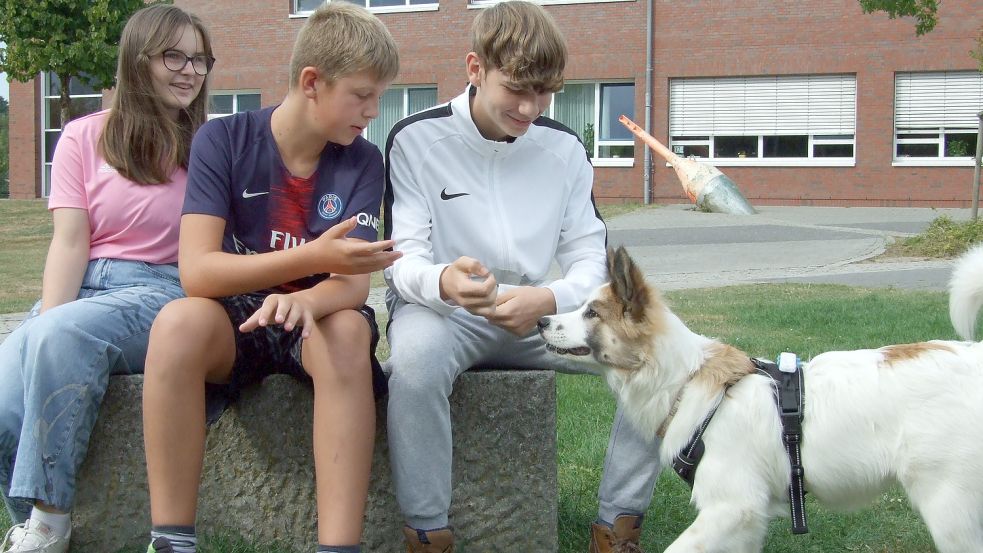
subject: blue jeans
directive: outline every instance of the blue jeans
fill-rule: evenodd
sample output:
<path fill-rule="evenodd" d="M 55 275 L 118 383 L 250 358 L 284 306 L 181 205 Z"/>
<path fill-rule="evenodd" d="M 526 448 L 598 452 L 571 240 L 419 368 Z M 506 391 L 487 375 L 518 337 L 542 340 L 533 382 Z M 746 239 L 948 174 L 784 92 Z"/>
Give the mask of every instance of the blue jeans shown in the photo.
<path fill-rule="evenodd" d="M 77 300 L 58 306 L 38 315 L 39 303 L 25 321 L 0 345 L 0 488 L 14 524 L 27 519 L 34 501 L 39 500 L 62 511 L 70 511 L 74 501 L 76 475 L 86 455 L 89 439 L 111 375 L 143 373 L 149 333 L 155 316 L 166 303 L 183 295 L 176 266 L 114 259 L 97 259 L 89 262 Z"/>

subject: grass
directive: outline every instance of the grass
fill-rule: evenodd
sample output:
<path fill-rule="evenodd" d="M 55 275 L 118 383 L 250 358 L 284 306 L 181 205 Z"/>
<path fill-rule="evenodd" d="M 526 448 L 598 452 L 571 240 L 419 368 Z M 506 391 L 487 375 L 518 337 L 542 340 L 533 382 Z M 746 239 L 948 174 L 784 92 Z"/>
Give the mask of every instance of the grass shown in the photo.
<path fill-rule="evenodd" d="M 6 200 L 0 200 L 0 236 L 4 237 L 4 248 L 0 250 L 0 281 L 3 285 L 0 289 L 0 313 L 18 312 L 27 311 L 40 295 L 41 276 L 47 248 L 51 238 L 52 227 L 50 214 L 47 212 L 45 200 Z"/>
<path fill-rule="evenodd" d="M 891 256 L 906 256 L 940 258 L 952 258 L 962 253 L 973 244 L 983 241 L 983 219 L 956 222 L 947 216 L 940 216 L 934 220 L 923 233 L 902 240 L 888 246 L 886 253 Z"/>

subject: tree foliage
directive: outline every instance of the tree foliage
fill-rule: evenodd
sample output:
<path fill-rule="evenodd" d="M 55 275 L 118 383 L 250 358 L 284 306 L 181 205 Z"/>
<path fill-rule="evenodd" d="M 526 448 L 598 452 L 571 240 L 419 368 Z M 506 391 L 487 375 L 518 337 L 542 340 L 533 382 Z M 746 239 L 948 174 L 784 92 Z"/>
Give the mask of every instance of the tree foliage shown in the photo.
<path fill-rule="evenodd" d="M 930 32 L 938 22 L 937 14 L 939 5 L 941 0 L 858 0 L 865 14 L 877 11 L 886 12 L 891 19 L 908 15 L 916 18 L 916 34 L 920 36 Z"/>
<path fill-rule="evenodd" d="M 6 72 L 11 79 L 27 83 L 43 72 L 51 72 L 58 76 L 61 85 L 60 104 L 63 123 L 71 119 L 69 92 L 72 79 L 84 78 L 90 85 L 99 88 L 110 88 L 114 84 L 118 43 L 125 22 L 133 12 L 144 6 L 144 0 L 0 0 L 0 40 L 6 41 L 6 48 L 0 51 L 0 71 Z"/>

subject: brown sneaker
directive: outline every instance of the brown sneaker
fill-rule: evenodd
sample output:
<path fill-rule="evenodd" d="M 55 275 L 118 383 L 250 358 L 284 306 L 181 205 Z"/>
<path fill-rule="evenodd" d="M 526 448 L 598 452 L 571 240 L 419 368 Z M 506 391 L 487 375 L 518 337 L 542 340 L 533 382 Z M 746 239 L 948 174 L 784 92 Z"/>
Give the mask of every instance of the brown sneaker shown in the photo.
<path fill-rule="evenodd" d="M 591 523 L 591 537 L 589 553 L 644 553 L 639 545 L 642 517 L 629 515 L 620 515 L 615 519 L 613 529 L 603 524 Z"/>
<path fill-rule="evenodd" d="M 403 532 L 407 545 L 407 553 L 453 553 L 454 549 L 454 539 L 453 534 L 450 529 L 431 530 L 426 532 L 413 529 L 408 526 L 403 526 Z"/>

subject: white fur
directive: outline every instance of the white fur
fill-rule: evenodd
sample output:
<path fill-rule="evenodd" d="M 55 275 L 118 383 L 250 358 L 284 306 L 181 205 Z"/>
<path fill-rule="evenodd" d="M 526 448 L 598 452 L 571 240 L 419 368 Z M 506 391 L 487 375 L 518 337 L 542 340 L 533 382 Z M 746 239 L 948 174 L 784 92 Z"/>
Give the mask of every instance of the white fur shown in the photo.
<path fill-rule="evenodd" d="M 959 335 L 966 340 L 974 340 L 977 315 L 983 305 L 983 244 L 979 244 L 968 251 L 956 262 L 950 284 L 950 318 L 954 327 Z"/>
<path fill-rule="evenodd" d="M 866 505 L 894 482 L 900 483 L 929 528 L 939 553 L 983 552 L 983 343 L 934 341 L 945 349 L 925 348 L 909 358 L 885 362 L 885 349 L 822 353 L 803 367 L 805 384 L 802 456 L 808 493 L 828 506 L 847 509 Z M 665 464 L 678 453 L 713 406 L 720 405 L 704 436 L 706 452 L 697 472 L 692 499 L 700 514 L 666 551 L 670 553 L 697 552 L 741 553 L 762 551 L 769 518 L 790 515 L 787 491 L 790 480 L 789 462 L 782 443 L 771 380 L 759 374 L 747 375 L 726 391 L 706 389 L 706 379 L 692 378 L 702 367 L 713 341 L 690 331 L 676 316 L 657 303 L 662 320 L 660 335 L 650 337 L 655 355 L 638 368 L 606 367 L 598 361 L 601 352 L 591 351 L 590 360 L 606 369 L 606 378 L 634 423 L 654 436 L 665 420 L 677 395 L 682 399 L 666 430 L 659 454 Z M 971 335 L 977 312 L 983 302 L 983 249 L 978 248 L 960 261 L 951 287 L 953 322 L 961 334 Z M 584 317 L 585 308 L 550 318 L 540 330 L 548 344 L 561 348 L 585 346 L 604 324 L 603 319 Z"/>

